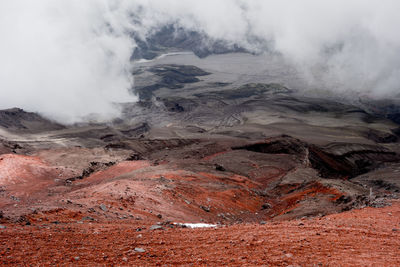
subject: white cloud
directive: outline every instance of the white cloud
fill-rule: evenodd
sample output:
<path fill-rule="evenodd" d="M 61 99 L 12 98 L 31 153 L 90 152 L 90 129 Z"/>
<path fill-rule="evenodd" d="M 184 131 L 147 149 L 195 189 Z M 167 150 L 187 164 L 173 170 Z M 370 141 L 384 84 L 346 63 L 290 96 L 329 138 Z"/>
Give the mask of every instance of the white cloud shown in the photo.
<path fill-rule="evenodd" d="M 43 113 L 56 119 L 70 122 L 77 121 L 90 114 L 96 113 L 105 118 L 118 115 L 118 111 L 112 103 L 136 100 L 128 91 L 133 80 L 129 73 L 131 66 L 129 61 L 134 45 L 129 33 L 133 31 L 144 36 L 165 24 L 174 23 L 182 27 L 207 33 L 210 37 L 224 40 L 259 52 L 262 46 L 251 41 L 253 37 L 273 44 L 273 49 L 281 53 L 311 79 L 309 84 L 324 86 L 341 93 L 347 90 L 372 94 L 381 97 L 399 93 L 400 76 L 400 36 L 398 32 L 400 25 L 400 2 L 396 0 L 302 0 L 298 1 L 282 0 L 138 0 L 35 0 L 14 0 L 0 2 L 0 109 L 15 106 Z"/>
<path fill-rule="evenodd" d="M 50 117 L 67 122 L 79 121 L 85 116 L 94 113 L 105 119 L 118 114 L 118 110 L 113 106 L 112 102 L 122 102 L 136 100 L 127 92 L 131 85 L 130 66 L 129 60 L 133 47 L 133 43 L 125 32 L 123 16 L 117 18 L 118 12 L 112 10 L 111 6 L 107 1 L 95 0 L 65 0 L 55 1 L 47 0 L 29 1 L 13 0 L 0 3 L 0 36 L 2 36 L 0 44 L 0 90 L 1 94 L 0 107 L 4 108 L 12 106 L 22 107 L 34 111 L 39 111 Z"/>

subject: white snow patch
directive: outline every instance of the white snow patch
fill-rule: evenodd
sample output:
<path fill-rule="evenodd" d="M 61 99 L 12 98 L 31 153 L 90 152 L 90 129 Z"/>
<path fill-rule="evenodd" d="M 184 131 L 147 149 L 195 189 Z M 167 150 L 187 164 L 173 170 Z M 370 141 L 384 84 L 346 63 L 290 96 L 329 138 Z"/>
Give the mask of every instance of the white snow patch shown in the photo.
<path fill-rule="evenodd" d="M 197 223 L 173 223 L 176 225 L 183 226 L 189 228 L 214 228 L 218 226 L 215 224 L 198 223 Z"/>

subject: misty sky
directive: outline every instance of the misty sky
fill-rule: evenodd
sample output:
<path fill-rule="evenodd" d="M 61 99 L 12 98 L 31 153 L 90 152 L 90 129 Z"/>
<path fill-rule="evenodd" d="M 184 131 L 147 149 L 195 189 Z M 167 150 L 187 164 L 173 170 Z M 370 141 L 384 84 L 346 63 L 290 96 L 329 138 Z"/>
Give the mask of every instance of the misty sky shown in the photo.
<path fill-rule="evenodd" d="M 390 0 L 300 0 L 296 1 L 284 0 L 277 1 L 267 0 L 89 0 L 82 1 L 75 0 L 14 0 L 0 2 L 0 108 L 20 107 L 32 111 L 36 111 L 63 122 L 76 122 L 93 113 L 105 119 L 117 116 L 119 111 L 113 103 L 136 101 L 136 97 L 127 92 L 132 86 L 133 80 L 130 74 L 132 66 L 130 60 L 135 44 L 129 36 L 134 32 L 144 38 L 167 23 L 204 33 L 215 39 L 221 39 L 232 45 L 237 44 L 253 52 L 262 53 L 266 47 L 281 54 L 302 72 L 309 82 L 341 94 L 349 90 L 377 97 L 390 97 L 399 93 L 400 69 L 400 37 L 398 33 L 400 26 L 400 1 Z"/>

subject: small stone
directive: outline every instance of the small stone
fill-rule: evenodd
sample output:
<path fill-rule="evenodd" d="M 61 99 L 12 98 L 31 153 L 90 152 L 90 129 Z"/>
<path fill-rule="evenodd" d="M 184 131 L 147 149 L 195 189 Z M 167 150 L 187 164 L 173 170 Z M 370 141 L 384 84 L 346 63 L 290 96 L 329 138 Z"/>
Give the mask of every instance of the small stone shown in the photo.
<path fill-rule="evenodd" d="M 288 258 L 292 258 L 293 256 L 293 254 L 289 253 L 288 253 L 284 255 Z"/>
<path fill-rule="evenodd" d="M 128 260 L 125 256 L 124 258 L 123 256 L 122 261 L 127 262 Z"/>
<path fill-rule="evenodd" d="M 262 221 L 261 220 L 260 225 L 265 225 L 266 223 L 266 221 Z"/>
<path fill-rule="evenodd" d="M 134 251 L 140 253 L 144 253 L 145 251 L 146 250 L 142 248 L 138 248 L 138 247 L 134 249 Z"/>
<path fill-rule="evenodd" d="M 80 261 L 80 257 L 76 256 L 78 257 L 74 257 L 74 260 L 78 261 L 79 259 Z"/>
<path fill-rule="evenodd" d="M 210 212 L 210 207 L 202 206 L 199 207 L 204 210 L 206 212 Z"/>
<path fill-rule="evenodd" d="M 264 210 L 273 208 L 272 207 L 271 204 L 267 203 L 264 203 L 262 206 L 263 211 Z"/>
<path fill-rule="evenodd" d="M 106 206 L 107 205 L 102 204 L 98 207 L 101 207 L 99 208 L 105 212 L 109 211 L 108 210 Z"/>
<path fill-rule="evenodd" d="M 391 230 L 394 232 L 398 231 L 398 229 L 394 228 Z"/>
<path fill-rule="evenodd" d="M 150 230 L 164 230 L 164 228 L 162 226 L 158 225 L 154 225 L 150 227 Z"/>
<path fill-rule="evenodd" d="M 86 216 L 81 219 L 83 221 L 95 221 L 95 219 L 89 216 Z"/>
<path fill-rule="evenodd" d="M 6 229 L 6 226 L 2 225 L 0 225 L 0 229 Z"/>
<path fill-rule="evenodd" d="M 141 234 L 137 235 L 137 238 L 142 238 L 143 236 L 144 235 Z"/>
<path fill-rule="evenodd" d="M 215 167 L 216 170 L 219 171 L 226 171 L 226 170 L 222 165 L 216 164 Z"/>
<path fill-rule="evenodd" d="M 163 217 L 161 216 L 163 215 L 159 214 L 156 216 L 160 219 Z"/>

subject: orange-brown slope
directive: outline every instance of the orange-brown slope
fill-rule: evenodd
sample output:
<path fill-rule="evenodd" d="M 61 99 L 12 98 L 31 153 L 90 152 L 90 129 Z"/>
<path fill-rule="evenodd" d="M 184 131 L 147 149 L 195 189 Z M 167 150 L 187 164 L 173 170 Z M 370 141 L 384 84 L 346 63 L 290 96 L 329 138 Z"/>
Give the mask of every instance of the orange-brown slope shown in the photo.
<path fill-rule="evenodd" d="M 19 198 L 23 197 L 27 197 L 50 186 L 55 184 L 59 180 L 70 177 L 73 173 L 67 168 L 49 166 L 39 158 L 35 157 L 12 154 L 4 154 L 0 156 L 0 186 L 9 194 Z"/>

